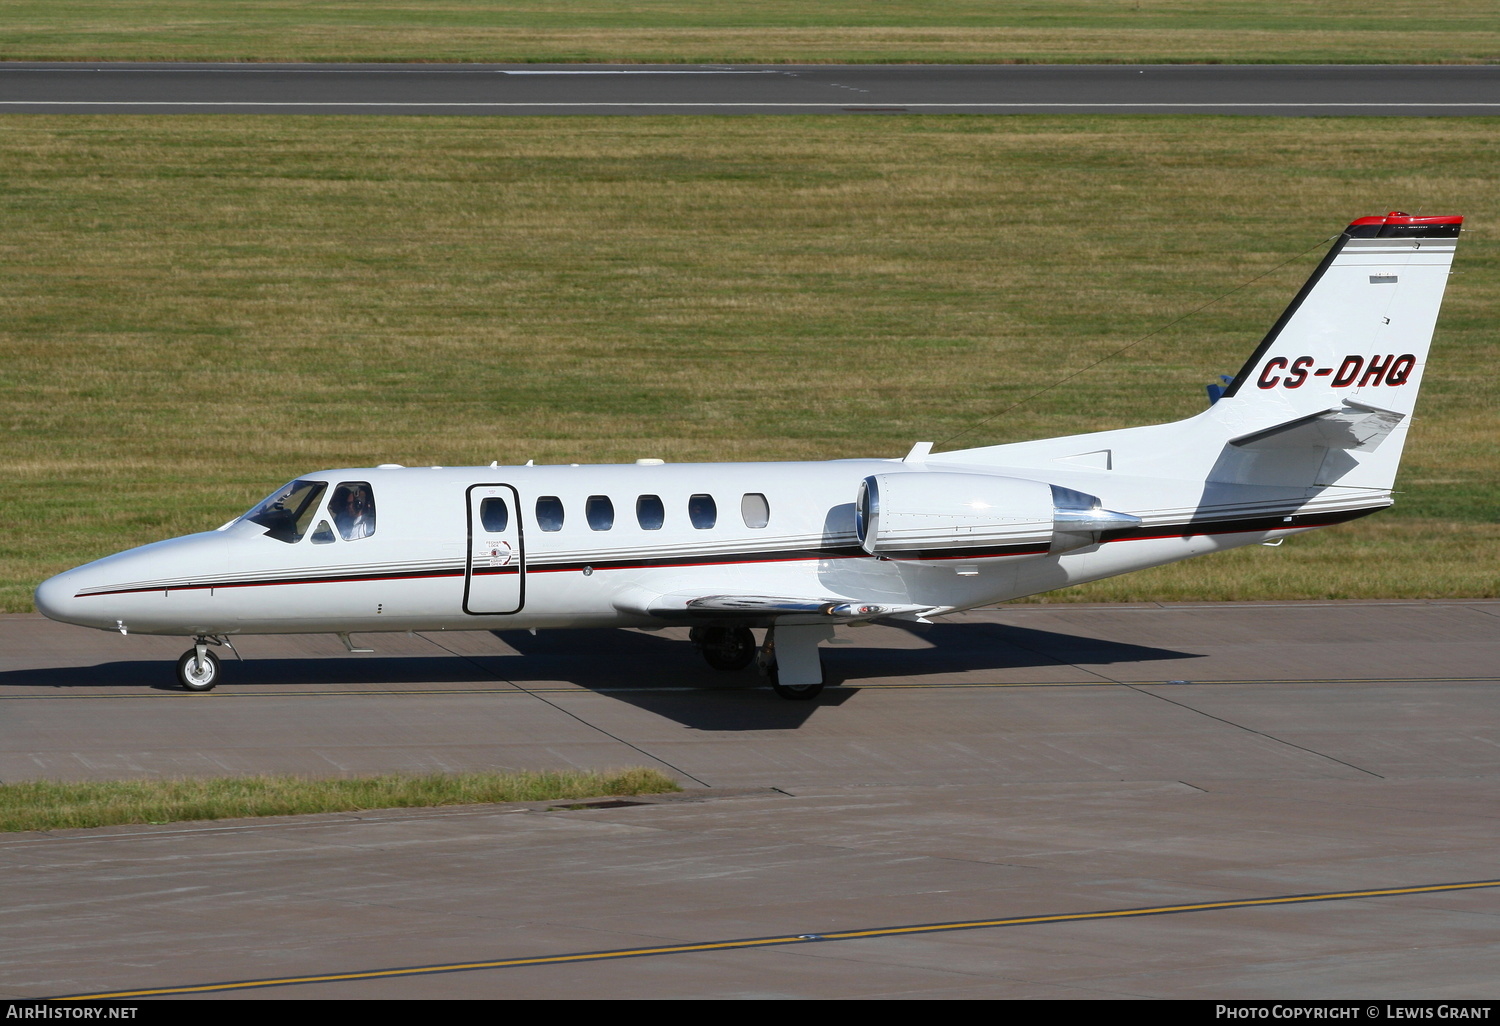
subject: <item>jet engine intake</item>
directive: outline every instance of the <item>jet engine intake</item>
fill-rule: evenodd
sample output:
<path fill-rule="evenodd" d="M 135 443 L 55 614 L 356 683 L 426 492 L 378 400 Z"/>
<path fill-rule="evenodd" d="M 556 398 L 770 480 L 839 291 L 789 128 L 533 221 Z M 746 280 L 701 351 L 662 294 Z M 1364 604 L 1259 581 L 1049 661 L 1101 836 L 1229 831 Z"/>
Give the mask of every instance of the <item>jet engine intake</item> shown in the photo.
<path fill-rule="evenodd" d="M 1141 523 L 1137 517 L 1103 509 L 1099 497 L 1037 481 L 983 474 L 936 472 L 873 475 L 862 482 L 856 502 L 856 532 L 862 548 L 871 555 L 906 561 L 989 560 L 1034 557 L 1068 551 L 1097 543 L 1102 531 Z"/>

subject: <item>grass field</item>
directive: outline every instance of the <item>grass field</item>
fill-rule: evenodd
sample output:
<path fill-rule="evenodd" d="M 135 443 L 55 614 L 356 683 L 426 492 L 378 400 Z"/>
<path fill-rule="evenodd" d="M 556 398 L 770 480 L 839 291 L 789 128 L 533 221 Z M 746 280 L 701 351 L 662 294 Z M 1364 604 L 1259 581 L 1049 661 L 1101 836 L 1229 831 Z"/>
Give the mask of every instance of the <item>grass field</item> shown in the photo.
<path fill-rule="evenodd" d="M 1471 63 L 1500 61 L 1500 24 L 1492 0 L 1396 0 L 1378 5 L 1345 0 L 1038 0 L 998 3 L 988 0 L 828 0 L 817 5 L 781 0 L 736 5 L 712 0 L 441 0 L 437 2 L 319 2 L 315 0 L 79 0 L 63 4 L 38 0 L 0 0 L 0 60 L 38 60 L 751 62 L 1092 62 Z"/>
<path fill-rule="evenodd" d="M 0 784 L 0 831 L 44 830 L 385 809 L 582 799 L 673 792 L 681 790 L 674 780 L 653 769 L 637 768 L 606 772 L 561 771 L 378 776 L 321 780 L 289 776 L 268 776 L 80 782 L 40 781 Z"/>
<path fill-rule="evenodd" d="M 944 449 L 1172 419 L 1202 408 L 1204 383 L 1238 367 L 1348 218 L 1394 208 L 1468 216 L 1393 511 L 1312 535 L 1059 593 L 1049 600 L 1230 599 L 1477 596 L 1497 593 L 1497 344 L 1500 121 L 1492 119 L 1285 119 L 1153 117 L 647 118 L 334 118 L 29 116 L 0 118 L 0 266 L 0 416 L 7 435 L 0 457 L 0 607 L 20 612 L 45 575 L 121 548 L 221 524 L 294 475 L 322 467 L 445 464 L 824 458 L 899 455 L 915 440 L 957 438 Z M 1289 260 L 1284 267 L 1056 390 L 984 424 L 983 418 Z"/>

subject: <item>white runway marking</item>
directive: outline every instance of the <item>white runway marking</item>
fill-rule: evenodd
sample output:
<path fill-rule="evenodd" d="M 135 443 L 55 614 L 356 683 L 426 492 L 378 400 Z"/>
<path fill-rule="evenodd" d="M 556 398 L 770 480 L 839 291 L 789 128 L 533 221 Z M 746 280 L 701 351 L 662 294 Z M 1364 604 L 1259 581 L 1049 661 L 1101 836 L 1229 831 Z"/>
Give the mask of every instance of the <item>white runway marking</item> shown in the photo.
<path fill-rule="evenodd" d="M 308 107 L 371 108 L 537 108 L 620 107 L 658 108 L 813 108 L 844 109 L 852 106 L 889 108 L 1048 109 L 1088 108 L 1097 109 L 1219 109 L 1428 108 L 1432 107 L 1500 109 L 1500 102 L 1452 103 L 1442 101 L 1386 103 L 1353 102 L 1311 103 L 1244 102 L 1176 103 L 1125 102 L 1117 103 L 996 102 L 982 103 L 871 101 L 863 104 L 798 102 L 772 103 L 751 101 L 715 102 L 580 101 L 576 102 L 530 101 L 500 102 L 318 101 L 99 101 L 11 100 L 0 102 L 0 106 L 185 107 L 268 107 L 285 108 Z"/>
<path fill-rule="evenodd" d="M 492 72 L 498 74 L 524 76 L 563 75 L 748 75 L 754 74 L 759 75 L 771 74 L 792 75 L 796 73 L 767 69 L 727 69 L 644 69 L 572 70 L 564 69 L 508 70 Z"/>

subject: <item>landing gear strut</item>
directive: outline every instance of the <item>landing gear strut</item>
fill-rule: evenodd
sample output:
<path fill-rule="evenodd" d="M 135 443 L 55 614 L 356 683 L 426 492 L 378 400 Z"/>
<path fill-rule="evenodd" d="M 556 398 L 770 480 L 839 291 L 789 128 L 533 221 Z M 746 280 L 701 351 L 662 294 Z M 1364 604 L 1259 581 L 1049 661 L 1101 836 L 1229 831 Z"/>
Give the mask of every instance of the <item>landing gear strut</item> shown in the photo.
<path fill-rule="evenodd" d="M 777 696 L 785 700 L 804 701 L 814 699 L 824 688 L 822 667 L 817 648 L 819 642 L 834 637 L 832 627 L 797 625 L 772 627 L 757 657 L 759 667 Z"/>
<path fill-rule="evenodd" d="M 209 644 L 228 643 L 205 636 L 199 636 L 195 641 L 194 647 L 183 654 L 177 662 L 177 676 L 179 684 L 187 690 L 197 692 L 206 692 L 212 690 L 218 682 L 220 666 L 220 659 L 208 649 Z"/>
<path fill-rule="evenodd" d="M 753 634 L 748 628 L 716 627 L 697 627 L 690 632 L 690 640 L 698 646 L 708 664 L 715 669 L 725 671 L 736 671 L 745 668 L 755 658 L 757 649 Z"/>

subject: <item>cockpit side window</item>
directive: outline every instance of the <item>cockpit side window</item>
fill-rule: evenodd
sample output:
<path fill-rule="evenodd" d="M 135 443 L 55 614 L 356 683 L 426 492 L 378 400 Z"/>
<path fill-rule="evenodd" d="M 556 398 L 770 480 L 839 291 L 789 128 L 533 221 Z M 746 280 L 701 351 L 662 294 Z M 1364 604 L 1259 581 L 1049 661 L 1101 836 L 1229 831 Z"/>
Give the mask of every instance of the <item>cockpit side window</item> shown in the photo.
<path fill-rule="evenodd" d="M 300 541 L 306 532 L 318 508 L 320 499 L 327 487 L 326 482 L 296 480 L 275 492 L 246 514 L 245 519 L 266 528 L 265 535 L 279 541 L 293 543 Z"/>
<path fill-rule="evenodd" d="M 330 503 L 330 512 L 342 538 L 347 542 L 373 536 L 376 528 L 376 512 L 372 489 L 367 482 L 341 482 L 334 491 Z"/>

